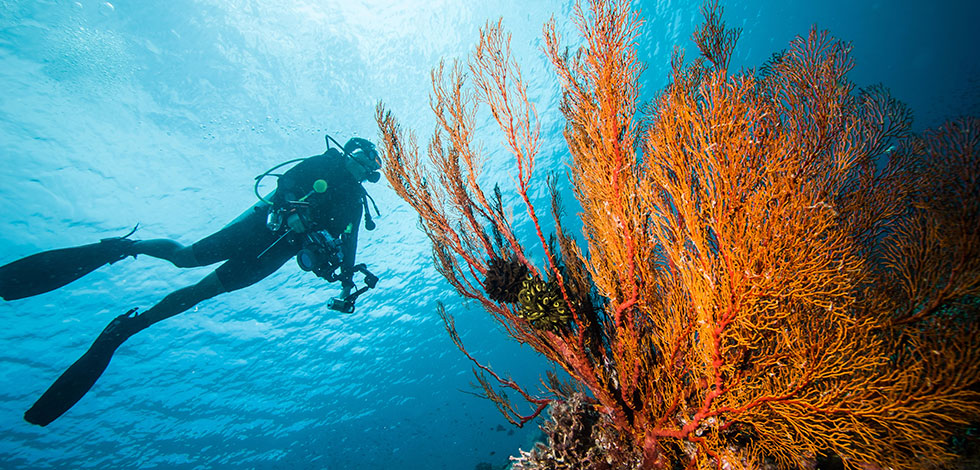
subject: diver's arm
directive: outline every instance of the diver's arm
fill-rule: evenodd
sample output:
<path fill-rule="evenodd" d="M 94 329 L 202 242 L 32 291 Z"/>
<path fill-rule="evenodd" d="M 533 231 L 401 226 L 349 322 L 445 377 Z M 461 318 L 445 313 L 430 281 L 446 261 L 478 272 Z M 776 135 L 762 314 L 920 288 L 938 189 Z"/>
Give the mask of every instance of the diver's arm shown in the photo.
<path fill-rule="evenodd" d="M 354 286 L 352 278 L 354 273 L 353 267 L 355 263 L 359 220 L 352 224 L 349 232 L 345 233 L 341 236 L 341 251 L 343 256 L 341 266 L 341 280 L 343 288 L 343 292 L 342 297 L 347 297 Z"/>

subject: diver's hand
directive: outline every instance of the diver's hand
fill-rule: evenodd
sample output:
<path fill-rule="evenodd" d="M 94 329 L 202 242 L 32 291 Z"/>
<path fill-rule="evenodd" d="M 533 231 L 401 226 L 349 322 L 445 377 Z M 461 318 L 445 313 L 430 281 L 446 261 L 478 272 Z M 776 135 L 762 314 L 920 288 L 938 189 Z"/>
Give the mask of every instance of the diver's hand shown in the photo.
<path fill-rule="evenodd" d="M 305 233 L 307 229 L 306 228 L 301 217 L 295 213 L 288 216 L 287 220 L 287 224 L 290 229 L 295 233 Z"/>

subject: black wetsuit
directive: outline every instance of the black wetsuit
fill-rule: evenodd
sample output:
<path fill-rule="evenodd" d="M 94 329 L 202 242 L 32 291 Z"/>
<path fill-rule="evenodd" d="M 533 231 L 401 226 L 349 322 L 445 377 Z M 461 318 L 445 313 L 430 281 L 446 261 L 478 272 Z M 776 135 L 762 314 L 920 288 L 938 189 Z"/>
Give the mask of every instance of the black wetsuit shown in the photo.
<path fill-rule="evenodd" d="M 194 244 L 192 248 L 197 261 L 203 266 L 225 260 L 215 271 L 226 292 L 249 286 L 273 273 L 302 249 L 307 234 L 291 233 L 276 242 L 289 228 L 285 224 L 275 233 L 266 226 L 269 211 L 283 206 L 290 201 L 297 201 L 311 192 L 315 181 L 321 179 L 327 181 L 327 190 L 322 193 L 313 192 L 305 201 L 309 203 L 307 232 L 324 230 L 343 241 L 342 250 L 343 254 L 342 273 L 349 273 L 354 264 L 358 229 L 363 207 L 364 189 L 345 168 L 344 156 L 335 149 L 329 149 L 325 154 L 314 156 L 302 161 L 279 178 L 277 188 L 272 198 L 273 206 L 261 203 L 251 208 L 226 227 Z"/>
<path fill-rule="evenodd" d="M 329 150 L 324 154 L 305 159 L 280 177 L 271 206 L 264 201 L 252 207 L 223 229 L 191 246 L 197 266 L 225 261 L 214 271 L 218 281 L 209 278 L 171 293 L 147 311 L 137 314 L 135 308 L 115 318 L 96 339 L 86 352 L 61 375 L 23 416 L 28 422 L 44 426 L 58 418 L 86 394 L 106 368 L 117 348 L 130 336 L 155 323 L 181 313 L 202 300 L 251 285 L 273 273 L 300 251 L 307 240 L 313 238 L 308 234 L 323 231 L 340 240 L 343 257 L 340 266 L 345 298 L 353 284 L 349 278 L 353 271 L 357 234 L 366 198 L 365 190 L 346 168 L 345 157 L 336 150 Z M 105 264 L 139 253 L 138 242 L 122 237 L 88 245 L 39 253 L 2 267 L 11 278 L 28 277 L 27 281 L 10 283 L 7 295 L 12 296 L 25 289 L 32 295 L 59 287 Z M 294 233 L 289 223 L 275 231 L 269 229 L 267 223 L 269 212 L 278 209 L 299 211 L 303 216 L 303 233 Z M 74 271 L 52 282 L 52 277 L 38 274 L 70 261 L 75 261 Z M 322 179 L 327 183 L 325 192 L 314 192 L 314 182 Z M 175 242 L 162 240 L 164 247 L 181 246 Z M 173 261 L 165 255 L 144 253 Z M 321 266 L 325 270 L 333 277 L 333 271 Z M 306 205 L 294 203 L 302 199 Z"/>

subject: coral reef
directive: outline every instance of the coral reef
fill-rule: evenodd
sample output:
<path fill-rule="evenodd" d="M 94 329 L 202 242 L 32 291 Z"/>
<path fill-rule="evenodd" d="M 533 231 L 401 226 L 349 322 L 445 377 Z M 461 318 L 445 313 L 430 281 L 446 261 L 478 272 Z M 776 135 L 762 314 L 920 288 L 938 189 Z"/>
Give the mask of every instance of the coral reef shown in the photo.
<path fill-rule="evenodd" d="M 575 393 L 551 406 L 548 419 L 542 427 L 547 437 L 547 444 L 540 443 L 530 451 L 520 451 L 520 457 L 511 457 L 513 470 L 627 470 L 640 468 L 642 458 L 606 417 L 595 410 L 582 393 Z"/>
<path fill-rule="evenodd" d="M 523 425 L 551 406 L 550 445 L 521 455 L 518 468 L 812 468 L 819 461 L 837 461 L 846 468 L 939 468 L 955 464 L 962 439 L 980 420 L 980 190 L 980 118 L 964 117 L 917 136 L 911 132 L 911 112 L 880 85 L 859 89 L 846 78 L 853 67 L 849 45 L 813 28 L 757 69 L 732 70 L 729 62 L 740 32 L 725 25 L 717 2 L 704 6 L 704 24 L 693 36 L 701 54 L 691 62 L 675 52 L 670 83 L 651 103 L 639 104 L 641 69 L 635 48 L 640 19 L 625 0 L 590 0 L 573 11 L 583 40 L 576 51 L 565 50 L 553 22 L 544 27 L 545 48 L 563 90 L 564 135 L 570 158 L 570 183 L 579 204 L 584 249 L 563 229 L 556 179 L 549 180 L 555 235 L 547 238 L 531 196 L 540 137 L 536 113 L 500 22 L 487 24 L 468 63 L 442 64 L 433 70 L 431 104 L 437 125 L 422 160 L 414 134 L 404 130 L 382 103 L 377 110 L 387 177 L 395 191 L 419 213 L 421 226 L 432 242 L 436 268 L 463 298 L 478 302 L 516 341 L 529 345 L 569 374 L 570 383 L 549 374 L 543 390 L 535 395 L 471 357 L 456 332 L 454 319 L 439 307 L 448 334 L 471 362 L 485 394 L 513 424 Z M 519 238 L 514 232 L 514 208 L 504 208 L 499 187 L 488 196 L 480 174 L 485 157 L 473 141 L 479 109 L 489 110 L 513 159 L 513 190 L 533 237 Z M 502 389 L 516 391 L 532 408 L 512 403 Z M 527 253 L 542 253 L 536 263 Z"/>

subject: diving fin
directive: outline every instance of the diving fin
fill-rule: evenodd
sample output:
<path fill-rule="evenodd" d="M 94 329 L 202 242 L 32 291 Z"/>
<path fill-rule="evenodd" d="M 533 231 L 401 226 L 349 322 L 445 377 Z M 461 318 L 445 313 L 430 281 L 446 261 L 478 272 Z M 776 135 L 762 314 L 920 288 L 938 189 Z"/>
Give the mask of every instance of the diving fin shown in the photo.
<path fill-rule="evenodd" d="M 0 267 L 0 297 L 8 301 L 29 297 L 56 289 L 76 280 L 102 266 L 116 262 L 130 255 L 136 256 L 131 247 L 136 242 L 128 238 L 136 230 L 135 226 L 130 233 L 124 236 L 104 239 L 99 242 L 76 247 L 52 250 L 34 254 Z"/>
<path fill-rule="evenodd" d="M 139 316 L 129 316 L 137 312 L 135 308 L 113 320 L 92 344 L 85 354 L 69 367 L 42 395 L 24 415 L 25 421 L 44 427 L 62 415 L 79 401 L 91 388 L 107 367 L 116 349 L 128 338 L 145 327 L 137 320 Z"/>

